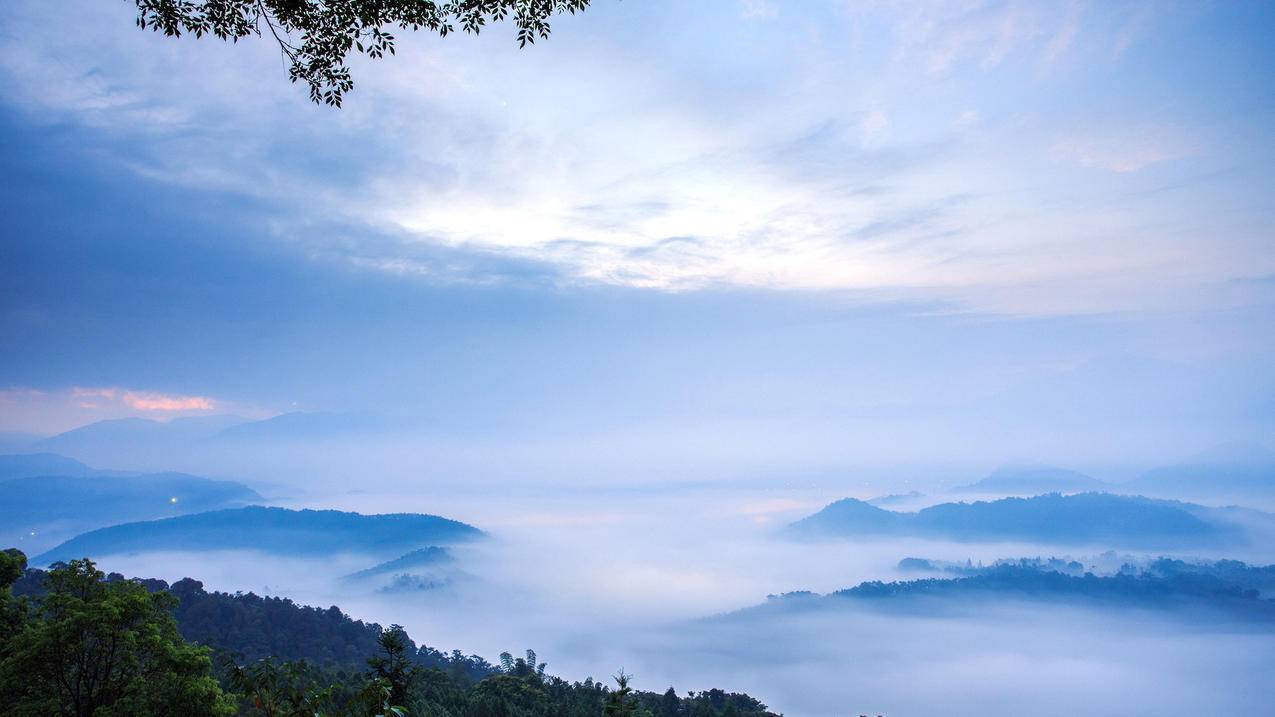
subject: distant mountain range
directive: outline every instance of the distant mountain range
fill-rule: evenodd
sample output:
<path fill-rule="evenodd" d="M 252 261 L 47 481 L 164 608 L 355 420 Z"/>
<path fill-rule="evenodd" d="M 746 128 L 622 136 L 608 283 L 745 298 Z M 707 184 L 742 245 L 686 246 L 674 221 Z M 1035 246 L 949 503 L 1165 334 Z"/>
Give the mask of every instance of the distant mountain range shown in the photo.
<path fill-rule="evenodd" d="M 380 417 L 364 414 L 328 412 L 293 412 L 258 421 L 243 422 L 220 431 L 211 439 L 219 442 L 242 441 L 286 441 L 311 440 L 351 434 L 368 434 L 390 429 L 391 425 Z"/>
<path fill-rule="evenodd" d="M 909 491 L 908 493 L 883 495 L 865 501 L 872 505 L 880 507 L 899 505 L 921 500 L 926 496 L 918 491 Z"/>
<path fill-rule="evenodd" d="M 225 450 L 255 447 L 269 448 L 291 443 L 380 435 L 396 430 L 396 425 L 380 417 L 362 414 L 326 412 L 292 412 L 261 420 L 254 420 L 232 415 L 194 416 L 161 421 L 141 418 L 129 418 L 98 421 L 31 443 L 26 450 L 56 453 L 98 465 L 159 468 L 177 465 L 190 467 L 202 465 L 195 457 L 213 455 Z"/>
<path fill-rule="evenodd" d="M 962 541 L 1024 541 L 1063 544 L 1098 544 L 1114 547 L 1172 547 L 1225 545 L 1243 542 L 1247 536 L 1244 530 L 1227 518 L 1227 512 L 1184 503 L 1101 493 L 1085 493 L 1073 495 L 1051 494 L 1029 498 L 1007 498 L 989 502 L 943 503 L 913 513 L 889 511 L 849 497 L 831 504 L 820 511 L 788 526 L 785 532 L 790 537 L 809 539 L 873 536 L 909 536 Z"/>
<path fill-rule="evenodd" d="M 262 496 L 242 483 L 210 479 L 179 473 L 140 474 L 98 470 L 78 461 L 58 455 L 45 453 L 0 456 L 0 534 L 0 542 L 30 551 L 48 547 L 84 531 L 124 522 L 168 517 L 262 502 Z"/>
<path fill-rule="evenodd" d="M 1012 464 L 1001 467 L 977 482 L 952 489 L 952 493 L 1028 496 L 1054 492 L 1067 493 L 1106 491 L 1176 498 L 1218 500 L 1242 500 L 1246 498 L 1275 498 L 1275 452 L 1255 443 L 1231 443 L 1217 446 L 1176 464 L 1152 469 L 1128 482 L 1110 483 L 1071 469 L 1031 464 Z"/>
<path fill-rule="evenodd" d="M 296 510 L 254 506 L 243 508 L 222 510 L 159 520 L 128 523 L 95 530 L 78 536 L 32 559 L 33 566 L 84 557 L 163 550 L 186 551 L 253 550 L 286 555 L 327 555 L 346 552 L 388 557 L 431 545 L 447 545 L 475 540 L 485 536 L 479 529 L 461 522 L 431 515 L 405 514 L 366 515 L 332 510 Z"/>
<path fill-rule="evenodd" d="M 37 526 L 56 521 L 105 521 L 114 522 L 172 516 L 261 500 L 261 496 L 243 484 L 229 481 L 220 481 L 177 473 L 134 476 L 40 476 L 0 481 L 0 493 L 6 496 L 0 506 L 0 521 L 13 525 Z"/>
<path fill-rule="evenodd" d="M 972 484 L 956 488 L 952 492 L 1009 495 L 1037 495 L 1054 492 L 1067 493 L 1101 491 L 1111 489 L 1111 484 L 1073 470 L 1040 465 L 1019 464 L 1002 466 L 986 477 Z"/>
<path fill-rule="evenodd" d="M 33 447 L 37 449 L 72 454 L 89 449 L 135 444 L 143 442 L 178 443 L 208 439 L 227 429 L 249 422 L 249 419 L 231 415 L 216 415 L 172 418 L 166 422 L 135 417 L 97 421 L 38 441 Z"/>
<path fill-rule="evenodd" d="M 1121 488 L 1160 495 L 1177 495 L 1203 498 L 1259 496 L 1275 496 L 1275 453 L 1261 445 L 1250 443 L 1232 443 L 1213 448 L 1175 465 L 1154 469 L 1123 485 Z"/>

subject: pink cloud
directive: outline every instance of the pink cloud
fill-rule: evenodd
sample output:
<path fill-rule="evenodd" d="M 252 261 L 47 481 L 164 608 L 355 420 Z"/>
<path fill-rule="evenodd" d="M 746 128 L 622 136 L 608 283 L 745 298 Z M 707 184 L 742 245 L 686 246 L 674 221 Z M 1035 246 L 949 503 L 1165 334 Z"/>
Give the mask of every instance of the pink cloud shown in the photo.
<path fill-rule="evenodd" d="M 148 411 L 176 411 L 211 410 L 216 406 L 214 400 L 208 397 L 198 396 L 169 395 L 160 393 L 127 391 L 123 394 L 122 399 L 125 404 L 137 410 Z"/>

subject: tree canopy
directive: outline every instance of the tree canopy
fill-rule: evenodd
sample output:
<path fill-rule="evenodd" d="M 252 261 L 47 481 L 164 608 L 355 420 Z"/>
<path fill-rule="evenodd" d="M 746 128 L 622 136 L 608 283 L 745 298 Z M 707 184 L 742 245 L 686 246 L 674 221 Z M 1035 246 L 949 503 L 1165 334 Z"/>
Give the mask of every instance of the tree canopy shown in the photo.
<path fill-rule="evenodd" d="M 143 585 L 130 581 L 107 582 L 90 560 L 77 560 L 50 570 L 44 583 L 48 591 L 17 630 L 6 639 L 0 662 L 0 712 L 9 715 L 84 717 L 118 715 L 179 715 L 227 717 L 235 712 L 234 702 L 224 695 L 213 673 L 208 649 L 188 644 L 182 637 L 170 612 L 177 599 L 165 592 L 149 592 Z M 3 561 L 3 601 L 8 605 L 13 599 L 9 592 L 13 564 L 23 562 L 10 553 Z"/>
<path fill-rule="evenodd" d="M 763 703 L 747 695 L 714 689 L 679 697 L 671 687 L 664 695 L 632 689 L 627 673 L 617 674 L 615 687 L 601 681 L 572 682 L 550 674 L 534 650 L 525 650 L 524 657 L 502 652 L 498 666 L 477 657 L 416 645 L 402 627 L 355 621 L 338 608 L 316 609 L 283 599 L 205 591 L 197 580 L 126 579 L 116 572 L 105 576 L 87 559 L 56 565 L 49 571 L 26 567 L 25 555 L 13 549 L 0 553 L 0 696 L 0 714 L 20 716 L 237 715 L 249 717 L 681 717 L 776 717 Z"/>
<path fill-rule="evenodd" d="M 413 31 L 426 30 L 445 37 L 458 29 L 474 35 L 489 23 L 512 19 L 520 48 L 549 36 L 552 16 L 584 10 L 591 0 L 136 0 L 138 27 L 175 37 L 188 33 L 200 38 L 207 35 L 234 42 L 242 38 L 270 35 L 290 64 L 290 81 L 307 83 L 312 101 L 340 107 L 344 94 L 354 87 L 348 60 L 354 52 L 376 59 L 395 53 L 394 28 Z"/>

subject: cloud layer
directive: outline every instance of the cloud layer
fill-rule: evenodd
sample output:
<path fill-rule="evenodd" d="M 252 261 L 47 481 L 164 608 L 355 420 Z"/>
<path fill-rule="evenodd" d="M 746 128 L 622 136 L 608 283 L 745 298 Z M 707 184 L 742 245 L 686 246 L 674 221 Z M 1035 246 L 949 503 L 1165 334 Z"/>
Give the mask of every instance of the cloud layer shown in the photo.
<path fill-rule="evenodd" d="M 722 286 L 788 290 L 866 290 L 1008 315 L 1149 310 L 1236 302 L 1234 283 L 1275 273 L 1268 245 L 1269 199 L 1234 200 L 1269 180 L 1268 109 L 1246 106 L 1269 87 L 1269 71 L 1249 71 L 1263 39 L 1245 26 L 1261 23 L 1261 8 L 1167 9 L 1154 6 L 985 2 L 906 6 L 811 3 L 799 7 L 725 1 L 698 5 L 598 3 L 581 17 L 560 20 L 553 42 L 519 53 L 498 26 L 479 38 L 406 37 L 394 59 L 355 67 L 361 84 L 342 113 L 311 107 L 283 78 L 270 44 L 173 41 L 134 31 L 125 5 L 17 3 L 7 8 L 0 62 L 11 106 L 36 123 L 71 123 L 122 171 L 169 183 L 248 196 L 270 207 L 269 227 L 276 241 L 366 267 L 438 281 L 504 281 L 490 261 L 525 261 L 551 266 L 557 283 L 595 283 L 679 291 Z M 1234 32 L 1231 48 L 1218 48 L 1195 29 L 1220 24 Z"/>

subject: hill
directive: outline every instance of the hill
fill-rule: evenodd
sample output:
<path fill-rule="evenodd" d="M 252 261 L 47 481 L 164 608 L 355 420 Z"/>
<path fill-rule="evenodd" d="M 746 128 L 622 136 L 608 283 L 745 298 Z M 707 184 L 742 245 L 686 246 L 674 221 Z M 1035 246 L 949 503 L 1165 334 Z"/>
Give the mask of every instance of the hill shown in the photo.
<path fill-rule="evenodd" d="M 32 564 L 41 565 L 88 556 L 95 557 L 106 554 L 143 552 L 158 549 L 187 551 L 252 550 L 291 555 L 318 555 L 352 552 L 389 556 L 432 545 L 446 545 L 478 539 L 484 535 L 482 531 L 464 523 L 432 515 L 416 514 L 365 515 L 331 510 L 295 510 L 250 506 L 151 521 L 129 523 L 96 530 L 80 535 L 33 559 Z"/>
<path fill-rule="evenodd" d="M 1031 498 L 1007 498 L 989 502 L 945 503 L 911 513 L 888 511 L 852 498 L 834 502 L 817 513 L 787 526 L 786 535 L 799 538 L 818 538 L 890 535 L 969 541 L 994 541 L 1015 540 L 1068 544 L 1101 544 L 1116 547 L 1158 547 L 1219 545 L 1244 541 L 1245 532 L 1211 509 L 1189 504 L 1099 493 L 1071 495 L 1050 494 Z"/>
<path fill-rule="evenodd" d="M 893 582 L 870 581 L 822 596 L 806 591 L 773 596 L 765 606 L 744 610 L 744 614 L 770 609 L 823 607 L 832 608 L 853 604 L 904 608 L 917 607 L 922 599 L 927 614 L 938 606 L 1005 599 L 1096 604 L 1109 607 L 1168 609 L 1208 609 L 1275 626 L 1275 601 L 1265 594 L 1275 582 L 1275 566 L 1249 566 L 1237 561 L 1219 561 L 1215 563 L 1189 563 L 1162 557 L 1141 567 L 1124 565 L 1118 573 L 1103 575 L 1080 571 L 1069 561 L 1037 558 L 999 561 L 988 567 L 960 568 L 955 578 L 929 578 Z"/>
<path fill-rule="evenodd" d="M 39 441 L 33 445 L 34 449 L 67 455 L 93 464 L 131 467 L 177 465 L 182 457 L 194 446 L 233 426 L 246 422 L 244 418 L 230 415 L 180 417 L 165 421 L 137 418 L 112 419 L 94 422 Z"/>
<path fill-rule="evenodd" d="M 392 427 L 388 422 L 378 417 L 364 414 L 328 412 L 290 412 L 262 420 L 246 422 L 228 427 L 211 438 L 218 442 L 249 442 L 310 441 L 357 435 L 370 435 L 386 431 Z"/>
<path fill-rule="evenodd" d="M 0 455 L 0 480 L 40 476 L 86 476 L 95 474 L 97 471 L 77 460 L 53 453 L 28 453 L 22 454 Z"/>
<path fill-rule="evenodd" d="M 1035 465 L 1007 465 L 999 468 L 989 475 L 972 484 L 955 488 L 952 492 L 1015 495 L 1037 495 L 1047 493 L 1067 493 L 1101 491 L 1110 488 L 1110 484 L 1079 472 L 1067 469 Z"/>
<path fill-rule="evenodd" d="M 92 469 L 79 462 L 55 456 L 55 460 L 27 461 L 28 469 L 17 473 L 36 471 L 38 475 L 0 480 L 0 495 L 6 496 L 0 503 L 0 541 L 23 546 L 26 550 L 43 550 L 82 532 L 121 523 L 169 517 L 226 508 L 239 507 L 263 500 L 259 494 L 244 484 L 177 473 L 118 475 Z M 73 470 L 81 474 L 57 475 L 39 474 L 43 470 L 53 468 Z"/>
<path fill-rule="evenodd" d="M 1247 496 L 1275 496 L 1275 453 L 1260 444 L 1235 443 L 1222 445 L 1196 455 L 1180 463 L 1151 470 L 1123 486 L 1133 490 L 1158 495 L 1185 496 L 1204 498 Z"/>
<path fill-rule="evenodd" d="M 415 569 L 436 567 L 453 563 L 456 559 L 444 548 L 431 546 L 415 550 L 392 560 L 386 561 L 366 569 L 344 576 L 343 580 L 352 581 L 362 581 L 376 577 L 405 573 Z"/>
<path fill-rule="evenodd" d="M 19 527 L 37 527 L 53 522 L 119 522 L 151 519 L 226 507 L 261 500 L 261 496 L 249 487 L 237 482 L 215 480 L 179 473 L 161 473 L 136 476 L 41 476 L 0 481 L 0 494 L 7 496 L 0 506 L 0 522 Z"/>
<path fill-rule="evenodd" d="M 387 654 L 382 638 L 389 631 L 401 636 L 401 654 L 407 668 L 416 668 L 401 699 L 412 715 L 505 715 L 585 717 L 604 714 L 610 690 L 600 681 L 571 682 L 548 674 L 534 652 L 527 650 L 525 659 L 502 653 L 499 666 L 477 656 L 417 644 L 400 628 L 355 620 L 336 606 L 322 608 L 299 605 L 285 598 L 206 591 L 201 582 L 187 577 L 171 585 L 156 579 L 133 580 L 153 593 L 168 592 L 179 600 L 174 612 L 178 630 L 185 639 L 214 649 L 220 682 L 227 691 L 242 691 L 244 674 L 265 676 L 265 680 L 249 682 L 255 694 L 269 696 L 293 708 L 286 714 L 335 714 L 326 710 L 300 709 L 310 695 L 329 693 L 347 697 L 366 689 L 367 670 Z M 777 717 L 762 702 L 746 694 L 710 689 L 680 697 L 672 687 L 663 693 L 634 690 L 629 699 L 634 711 L 619 714 L 763 717 Z M 27 568 L 12 587 L 15 596 L 38 603 L 46 594 L 46 571 Z M 239 714 L 263 714 L 246 697 Z M 124 575 L 104 576 L 107 583 L 123 583 Z M 0 608 L 4 596 L 0 584 Z"/>

